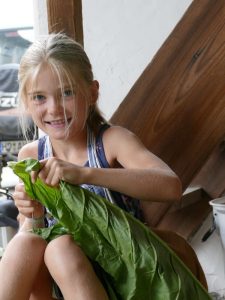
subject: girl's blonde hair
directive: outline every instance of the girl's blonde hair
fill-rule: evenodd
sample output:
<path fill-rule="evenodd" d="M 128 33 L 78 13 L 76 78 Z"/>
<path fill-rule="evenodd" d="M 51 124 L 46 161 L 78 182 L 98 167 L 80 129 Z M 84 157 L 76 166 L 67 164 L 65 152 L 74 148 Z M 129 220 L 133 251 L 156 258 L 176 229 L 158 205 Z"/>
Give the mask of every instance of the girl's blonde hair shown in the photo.
<path fill-rule="evenodd" d="M 59 82 L 62 83 L 64 78 L 66 78 L 69 84 L 83 95 L 87 105 L 86 120 L 87 125 L 96 133 L 99 127 L 102 123 L 106 122 L 104 118 L 101 114 L 96 103 L 91 104 L 91 100 L 90 87 L 93 82 L 93 75 L 91 63 L 82 46 L 71 38 L 62 33 L 53 33 L 33 43 L 27 50 L 21 59 L 18 77 L 19 77 L 19 94 L 20 104 L 22 108 L 26 107 L 27 95 L 26 90 L 27 84 L 29 80 L 35 81 L 42 66 L 46 64 L 51 67 L 51 68 L 59 78 Z M 22 119 L 22 126 L 25 137 L 27 135 L 28 129 Z M 63 90 L 63 86 L 61 86 L 62 92 Z"/>

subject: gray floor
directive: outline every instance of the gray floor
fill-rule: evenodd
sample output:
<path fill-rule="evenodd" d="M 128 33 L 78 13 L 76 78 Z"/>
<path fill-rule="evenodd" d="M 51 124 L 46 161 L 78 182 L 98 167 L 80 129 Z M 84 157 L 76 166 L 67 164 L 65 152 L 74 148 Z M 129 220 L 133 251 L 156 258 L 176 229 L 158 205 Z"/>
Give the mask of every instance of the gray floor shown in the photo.
<path fill-rule="evenodd" d="M 202 242 L 202 238 L 205 233 L 211 227 L 212 223 L 212 215 L 210 214 L 193 238 L 191 242 L 192 246 L 196 252 L 203 269 L 205 273 L 208 285 L 209 291 L 212 295 L 214 299 L 219 300 L 225 299 L 225 252 L 223 249 L 221 241 L 216 231 L 214 231 L 212 235 L 204 242 Z"/>

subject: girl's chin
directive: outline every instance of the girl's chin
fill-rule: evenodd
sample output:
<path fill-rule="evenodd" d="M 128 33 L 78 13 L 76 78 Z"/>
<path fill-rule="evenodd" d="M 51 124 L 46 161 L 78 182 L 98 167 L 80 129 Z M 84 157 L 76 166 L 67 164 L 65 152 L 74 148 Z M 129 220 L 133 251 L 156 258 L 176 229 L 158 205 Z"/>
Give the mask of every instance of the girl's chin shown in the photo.
<path fill-rule="evenodd" d="M 53 138 L 61 139 L 65 139 L 66 135 L 67 137 L 67 132 L 65 128 L 59 128 L 55 129 L 57 128 L 47 127 L 46 129 L 46 127 L 42 129 L 46 134 Z"/>
<path fill-rule="evenodd" d="M 57 139 L 63 139 L 65 140 L 75 135 L 79 132 L 82 131 L 82 128 L 79 128 L 79 129 L 75 126 L 67 128 L 68 127 L 55 125 L 54 126 L 50 125 L 46 125 L 41 128 L 40 126 L 39 128 L 52 138 Z"/>

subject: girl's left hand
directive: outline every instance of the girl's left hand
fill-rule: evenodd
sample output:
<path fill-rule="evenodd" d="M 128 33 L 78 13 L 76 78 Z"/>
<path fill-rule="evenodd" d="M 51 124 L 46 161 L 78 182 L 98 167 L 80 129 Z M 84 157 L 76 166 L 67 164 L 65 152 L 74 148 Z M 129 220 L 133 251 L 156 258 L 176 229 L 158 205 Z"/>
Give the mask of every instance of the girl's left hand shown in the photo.
<path fill-rule="evenodd" d="M 41 166 L 41 170 L 38 172 L 32 172 L 31 174 L 32 182 L 35 182 L 38 176 L 45 184 L 46 184 L 50 186 L 58 186 L 61 179 L 69 183 L 76 184 L 80 184 L 81 182 L 81 175 L 82 167 L 76 165 L 59 159 L 54 157 L 52 157 L 47 159 L 40 161 Z"/>

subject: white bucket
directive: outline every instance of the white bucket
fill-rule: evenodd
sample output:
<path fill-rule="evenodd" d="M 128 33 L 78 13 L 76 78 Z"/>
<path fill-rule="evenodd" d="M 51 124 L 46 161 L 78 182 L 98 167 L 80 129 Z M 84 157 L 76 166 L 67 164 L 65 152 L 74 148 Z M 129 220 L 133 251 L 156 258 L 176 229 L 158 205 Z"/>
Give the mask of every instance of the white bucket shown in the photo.
<path fill-rule="evenodd" d="M 221 197 L 210 201 L 209 203 L 213 208 L 213 214 L 217 232 L 220 236 L 224 250 L 225 250 L 225 197 Z"/>

